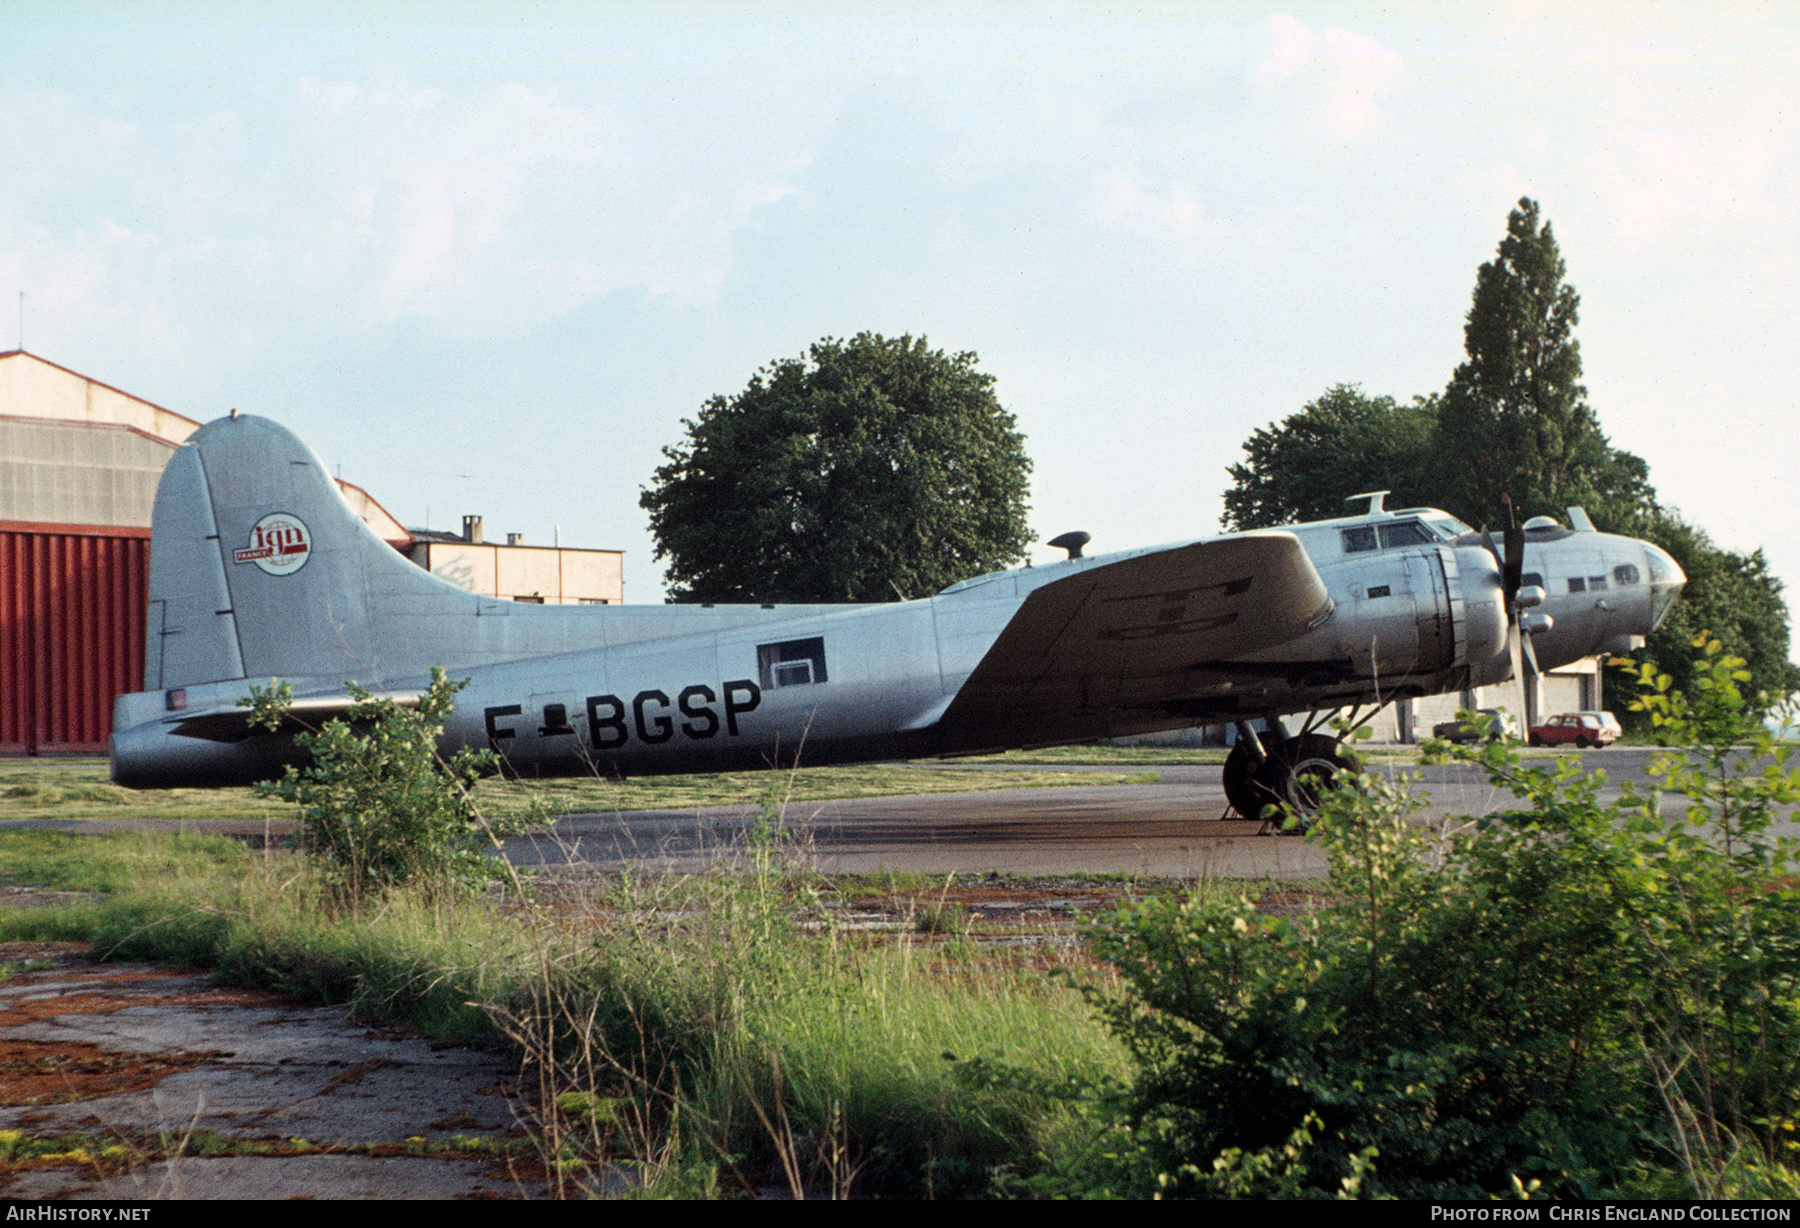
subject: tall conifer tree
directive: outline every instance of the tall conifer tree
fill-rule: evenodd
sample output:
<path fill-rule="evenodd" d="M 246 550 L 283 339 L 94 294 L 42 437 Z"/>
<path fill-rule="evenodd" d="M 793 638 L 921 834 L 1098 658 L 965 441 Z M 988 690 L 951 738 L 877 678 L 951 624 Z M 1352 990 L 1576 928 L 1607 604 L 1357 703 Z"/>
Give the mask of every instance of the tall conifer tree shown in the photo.
<path fill-rule="evenodd" d="M 1655 506 L 1645 463 L 1634 455 L 1611 448 L 1586 400 L 1579 346 L 1573 334 L 1579 315 L 1579 295 L 1564 280 L 1566 270 L 1549 223 L 1541 222 L 1537 203 L 1523 198 L 1509 216 L 1507 232 L 1494 259 L 1480 267 L 1465 330 L 1465 361 L 1456 369 L 1440 403 L 1437 467 L 1465 518 L 1496 524 L 1501 515 L 1501 495 L 1510 495 L 1521 514 L 1560 514 L 1570 504 L 1584 505 L 1606 522 L 1634 521 Z"/>

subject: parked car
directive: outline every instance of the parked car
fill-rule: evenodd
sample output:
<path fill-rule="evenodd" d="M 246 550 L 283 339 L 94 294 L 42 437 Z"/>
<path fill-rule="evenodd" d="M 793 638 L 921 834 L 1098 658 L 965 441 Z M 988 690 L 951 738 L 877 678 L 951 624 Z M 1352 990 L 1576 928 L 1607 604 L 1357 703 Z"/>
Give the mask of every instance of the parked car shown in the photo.
<path fill-rule="evenodd" d="M 1581 748 L 1611 744 L 1619 735 L 1619 728 L 1616 720 L 1606 713 L 1590 712 L 1571 712 L 1555 715 L 1542 724 L 1531 726 L 1529 740 L 1532 747 L 1572 743 Z"/>
<path fill-rule="evenodd" d="M 1491 741 L 1503 736 L 1517 736 L 1517 724 L 1512 716 L 1493 708 L 1484 708 L 1476 710 L 1476 719 L 1471 722 L 1456 720 L 1441 722 L 1433 726 L 1432 737 L 1458 743 L 1470 743 L 1478 741 Z"/>
<path fill-rule="evenodd" d="M 1614 739 L 1622 736 L 1623 731 L 1617 718 L 1609 711 L 1582 710 L 1576 715 L 1591 716 L 1599 719 L 1604 727 L 1611 730 Z"/>

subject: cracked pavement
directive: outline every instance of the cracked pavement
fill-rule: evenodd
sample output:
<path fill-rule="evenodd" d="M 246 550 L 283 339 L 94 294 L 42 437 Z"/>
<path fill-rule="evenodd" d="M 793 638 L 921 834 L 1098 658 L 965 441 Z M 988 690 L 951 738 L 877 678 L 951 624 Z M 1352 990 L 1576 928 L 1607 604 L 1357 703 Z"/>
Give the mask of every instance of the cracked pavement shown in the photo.
<path fill-rule="evenodd" d="M 15 970 L 0 987 L 0 1131 L 20 1131 L 27 1143 L 2 1134 L 6 1147 L 22 1153 L 33 1139 L 70 1138 L 81 1144 L 60 1154 L 0 1161 L 0 1196 L 19 1198 L 519 1198 L 542 1194 L 530 1148 L 511 1162 L 494 1153 L 492 1142 L 519 1136 L 515 1112 L 517 1061 L 503 1055 L 436 1043 L 401 1031 L 354 1024 L 344 1008 L 304 1006 L 271 994 L 215 986 L 203 973 L 137 964 L 92 964 L 79 944 L 0 943 L 0 962 Z M 223 1153 L 159 1158 L 185 1139 L 193 1150 Z"/>

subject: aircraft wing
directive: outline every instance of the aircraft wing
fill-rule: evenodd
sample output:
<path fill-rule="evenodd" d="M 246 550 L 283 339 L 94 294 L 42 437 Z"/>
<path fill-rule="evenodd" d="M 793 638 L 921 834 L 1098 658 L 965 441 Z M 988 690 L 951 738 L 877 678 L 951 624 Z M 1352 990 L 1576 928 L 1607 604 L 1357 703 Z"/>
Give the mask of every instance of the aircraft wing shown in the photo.
<path fill-rule="evenodd" d="M 1323 581 L 1293 533 L 1268 531 L 1212 539 L 1097 566 L 1041 587 L 1028 596 L 944 712 L 942 725 L 1029 726 L 1033 736 L 1012 742 L 1049 741 L 1072 728 L 1089 727 L 1111 714 L 1175 704 L 1193 695 L 1192 674 L 1204 666 L 1286 642 L 1317 626 L 1332 608 Z"/>

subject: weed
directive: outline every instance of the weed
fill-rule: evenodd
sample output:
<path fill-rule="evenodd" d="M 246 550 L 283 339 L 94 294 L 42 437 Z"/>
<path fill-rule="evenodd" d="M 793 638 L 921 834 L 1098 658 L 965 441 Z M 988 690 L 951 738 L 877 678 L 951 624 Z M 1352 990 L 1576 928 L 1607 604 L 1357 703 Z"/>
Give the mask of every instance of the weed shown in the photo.
<path fill-rule="evenodd" d="M 1526 768 L 1508 744 L 1461 752 L 1522 801 L 1515 811 L 1425 827 L 1407 790 L 1367 777 L 1328 796 L 1312 827 L 1332 862 L 1332 898 L 1297 918 L 1263 918 L 1247 899 L 1156 899 L 1121 909 L 1093 930 L 1096 949 L 1118 969 L 1125 991 L 1093 986 L 1088 994 L 1132 1054 L 1137 1073 L 1117 1101 L 1122 1139 L 1110 1163 L 1085 1170 L 1084 1186 L 1158 1195 L 1463 1197 L 1653 1193 L 1708 1197 L 1793 1183 L 1782 1124 L 1800 1117 L 1800 901 L 1793 844 L 1771 834 L 1778 808 L 1800 801 L 1800 779 L 1735 689 L 1748 675 L 1713 642 L 1701 642 L 1696 695 L 1673 696 L 1664 677 L 1641 673 L 1642 704 L 1674 749 L 1653 771 L 1669 789 L 1602 800 L 1603 777 L 1563 760 L 1553 768 Z"/>
<path fill-rule="evenodd" d="M 431 684 L 412 709 L 350 685 L 355 702 L 347 720 L 329 720 L 321 731 L 298 734 L 295 743 L 312 757 L 312 765 L 294 769 L 260 791 L 299 805 L 304 832 L 303 847 L 322 864 L 332 900 L 353 907 L 404 884 L 419 884 L 428 892 L 447 887 L 473 887 L 511 870 L 507 861 L 490 857 L 504 835 L 516 834 L 536 825 L 529 819 L 489 820 L 473 802 L 475 781 L 496 769 L 494 752 L 460 749 L 445 759 L 437 745 L 457 692 L 468 684 L 451 682 L 441 667 L 434 667 Z M 291 690 L 284 684 L 269 689 L 251 688 L 252 721 L 276 730 L 292 715 Z"/>

